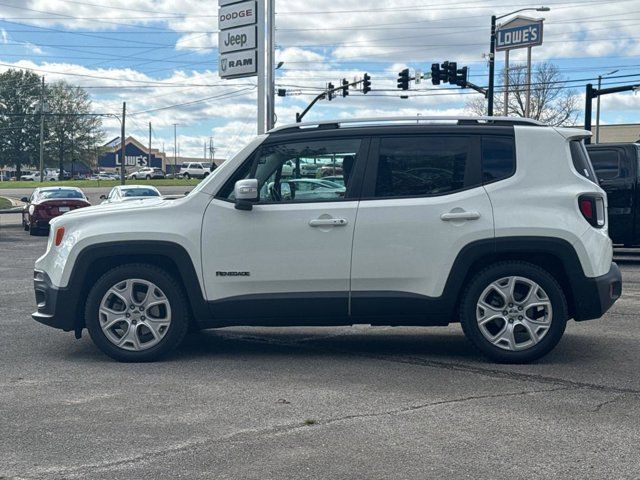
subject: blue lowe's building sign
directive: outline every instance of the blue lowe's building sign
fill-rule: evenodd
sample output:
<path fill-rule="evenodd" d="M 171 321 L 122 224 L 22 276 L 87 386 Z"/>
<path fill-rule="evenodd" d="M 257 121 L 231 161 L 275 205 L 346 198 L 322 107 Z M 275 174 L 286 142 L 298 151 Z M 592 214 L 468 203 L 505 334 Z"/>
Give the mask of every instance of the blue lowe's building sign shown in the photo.
<path fill-rule="evenodd" d="M 520 16 L 498 27 L 496 34 L 496 50 L 498 51 L 537 46 L 542 44 L 543 34 L 543 19 L 531 19 Z"/>
<path fill-rule="evenodd" d="M 130 137 L 126 139 L 125 148 L 125 168 L 132 170 L 137 170 L 141 168 L 149 166 L 159 168 L 163 167 L 163 159 L 158 152 L 151 150 L 150 161 L 150 166 L 149 161 L 148 149 L 142 147 L 142 145 L 133 138 Z M 122 165 L 121 158 L 120 143 L 119 139 L 116 139 L 105 146 L 110 150 L 99 157 L 98 162 L 100 168 L 118 168 Z"/>

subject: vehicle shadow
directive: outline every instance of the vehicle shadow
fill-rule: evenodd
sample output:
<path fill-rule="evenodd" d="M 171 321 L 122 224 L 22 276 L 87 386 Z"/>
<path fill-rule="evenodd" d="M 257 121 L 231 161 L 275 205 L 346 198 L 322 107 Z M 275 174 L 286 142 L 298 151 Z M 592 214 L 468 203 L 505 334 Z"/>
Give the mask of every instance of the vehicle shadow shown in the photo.
<path fill-rule="evenodd" d="M 397 327 L 382 327 L 363 329 L 355 327 L 331 328 L 326 330 L 298 328 L 283 329 L 253 328 L 208 330 L 191 334 L 169 360 L 193 359 L 213 356 L 259 356 L 263 358 L 285 356 L 305 358 L 311 357 L 364 357 L 408 363 L 438 363 L 443 362 L 486 365 L 497 365 L 481 355 L 466 338 L 458 327 L 453 326 L 439 331 L 433 328 Z M 549 354 L 535 363 L 549 365 L 571 364 L 581 362 L 584 351 L 589 351 L 593 361 L 600 347 L 605 354 L 608 347 L 594 345 L 594 339 L 567 334 L 558 346 Z"/>

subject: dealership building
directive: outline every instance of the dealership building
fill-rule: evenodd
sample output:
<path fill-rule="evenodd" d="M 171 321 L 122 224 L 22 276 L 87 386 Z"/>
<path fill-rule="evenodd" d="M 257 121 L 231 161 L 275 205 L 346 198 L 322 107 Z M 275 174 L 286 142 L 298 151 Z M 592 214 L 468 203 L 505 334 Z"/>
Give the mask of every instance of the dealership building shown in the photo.
<path fill-rule="evenodd" d="M 167 173 L 173 173 L 175 164 L 179 172 L 181 164 L 191 162 L 211 162 L 211 158 L 197 157 L 168 156 L 163 152 L 158 149 L 149 148 L 130 135 L 125 141 L 125 147 L 124 164 L 127 172 L 135 171 L 148 166 L 161 169 Z M 121 147 L 120 136 L 116 138 L 104 145 L 102 154 L 98 157 L 97 162 L 98 167 L 101 171 L 112 172 L 119 172 L 121 164 Z M 222 159 L 214 159 L 213 162 L 218 166 L 225 161 Z"/>

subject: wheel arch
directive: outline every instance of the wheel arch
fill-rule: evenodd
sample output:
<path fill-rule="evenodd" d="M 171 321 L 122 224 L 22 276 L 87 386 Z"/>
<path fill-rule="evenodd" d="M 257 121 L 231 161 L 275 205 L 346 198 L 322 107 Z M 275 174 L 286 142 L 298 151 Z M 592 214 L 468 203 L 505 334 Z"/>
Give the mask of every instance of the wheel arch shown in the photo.
<path fill-rule="evenodd" d="M 174 242 L 160 241 L 130 241 L 126 242 L 111 242 L 95 244 L 84 248 L 78 255 L 69 282 L 68 289 L 77 292 L 76 313 L 76 331 L 77 335 L 84 327 L 84 302 L 81 300 L 87 298 L 90 290 L 97 280 L 105 273 L 114 267 L 130 263 L 147 263 L 163 269 L 176 278 L 181 284 L 188 301 L 192 321 L 197 323 L 201 320 L 209 317 L 209 310 L 203 295 L 199 280 L 192 260 L 184 247 Z"/>
<path fill-rule="evenodd" d="M 513 260 L 524 261 L 540 267 L 549 272 L 561 286 L 566 298 L 569 311 L 569 317 L 573 318 L 579 309 L 579 290 L 578 279 L 584 279 L 585 275 L 576 252 L 569 242 L 561 239 L 548 237 L 509 237 L 475 242 L 465 247 L 459 254 L 454 263 L 445 287 L 445 292 L 449 292 L 448 296 L 452 302 L 452 312 L 458 306 L 465 287 L 476 274 L 488 266 L 497 262 Z"/>

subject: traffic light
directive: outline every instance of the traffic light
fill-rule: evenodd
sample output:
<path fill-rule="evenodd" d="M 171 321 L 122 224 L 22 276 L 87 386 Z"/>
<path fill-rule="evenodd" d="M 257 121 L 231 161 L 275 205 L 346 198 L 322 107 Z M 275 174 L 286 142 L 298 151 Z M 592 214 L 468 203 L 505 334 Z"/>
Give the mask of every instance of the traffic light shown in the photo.
<path fill-rule="evenodd" d="M 462 68 L 457 70 L 456 82 L 456 86 L 457 85 L 461 87 L 466 87 L 467 83 L 468 75 L 468 66 L 467 68 L 466 66 Z"/>
<path fill-rule="evenodd" d="M 397 81 L 397 88 L 404 90 L 408 90 L 409 88 L 409 69 L 403 69 L 399 74 Z"/>
<path fill-rule="evenodd" d="M 447 82 L 453 85 L 457 84 L 456 83 L 457 77 L 457 63 L 455 62 L 448 62 L 447 68 L 446 71 Z"/>
<path fill-rule="evenodd" d="M 362 90 L 363 94 L 367 94 L 371 89 L 371 77 L 367 74 L 369 73 L 365 73 L 362 85 Z"/>
<path fill-rule="evenodd" d="M 349 95 L 349 82 L 347 79 L 343 79 L 342 82 L 342 96 L 345 97 Z"/>
<path fill-rule="evenodd" d="M 431 66 L 431 76 L 432 84 L 434 85 L 438 85 L 442 82 L 440 81 L 445 81 L 446 83 L 446 77 L 443 72 L 444 71 L 440 70 L 440 65 L 437 63 L 433 63 Z"/>
<path fill-rule="evenodd" d="M 330 102 L 334 97 L 335 99 L 335 92 L 333 91 L 335 87 L 334 86 L 332 83 L 328 83 L 327 86 L 327 97 Z"/>

